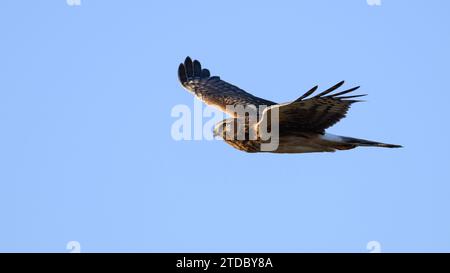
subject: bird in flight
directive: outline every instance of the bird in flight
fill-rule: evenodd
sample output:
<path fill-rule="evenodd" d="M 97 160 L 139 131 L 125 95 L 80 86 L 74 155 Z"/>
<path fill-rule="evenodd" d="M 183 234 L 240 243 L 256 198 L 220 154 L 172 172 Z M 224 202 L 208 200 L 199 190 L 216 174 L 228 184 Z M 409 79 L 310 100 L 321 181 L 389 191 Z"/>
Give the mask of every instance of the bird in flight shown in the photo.
<path fill-rule="evenodd" d="M 202 67 L 199 61 L 187 57 L 184 62 L 179 65 L 178 72 L 178 77 L 183 87 L 205 103 L 217 107 L 232 117 L 219 122 L 214 129 L 214 135 L 222 137 L 225 142 L 239 150 L 249 152 L 296 153 L 327 152 L 333 152 L 337 150 L 347 150 L 359 147 L 371 147 L 400 148 L 400 145 L 389 144 L 350 137 L 340 136 L 326 133 L 325 130 L 344 118 L 352 104 L 361 100 L 355 99 L 366 95 L 348 95 L 359 88 L 359 86 L 342 91 L 334 92 L 345 83 L 342 81 L 322 92 L 315 94 L 319 86 L 314 87 L 292 102 L 279 104 L 268 100 L 257 97 L 221 79 L 217 76 L 211 76 L 209 70 Z M 240 106 L 246 109 L 260 109 L 256 112 L 256 118 L 250 118 L 251 111 L 245 112 L 235 110 Z M 275 140 L 277 144 L 274 149 L 262 149 L 263 145 Z M 276 131 L 268 140 L 266 130 Z"/>

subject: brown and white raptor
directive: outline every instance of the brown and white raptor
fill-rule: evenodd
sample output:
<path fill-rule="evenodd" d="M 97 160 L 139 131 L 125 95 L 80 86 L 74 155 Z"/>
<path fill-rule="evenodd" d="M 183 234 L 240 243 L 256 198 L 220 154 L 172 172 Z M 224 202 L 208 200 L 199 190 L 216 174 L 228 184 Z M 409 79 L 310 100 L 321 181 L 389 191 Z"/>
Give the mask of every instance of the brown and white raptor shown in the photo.
<path fill-rule="evenodd" d="M 343 81 L 316 95 L 312 96 L 319 87 L 315 86 L 293 102 L 280 104 L 257 97 L 221 79 L 217 76 L 211 76 L 208 69 L 203 69 L 199 61 L 187 57 L 184 62 L 179 65 L 178 74 L 179 80 L 184 87 L 205 103 L 216 107 L 232 116 L 220 122 L 215 126 L 214 134 L 220 136 L 229 144 L 237 149 L 248 152 L 298 153 L 319 152 L 333 152 L 337 150 L 346 150 L 361 146 L 372 147 L 398 148 L 403 146 L 348 137 L 333 135 L 324 131 L 344 118 L 352 104 L 359 101 L 354 99 L 366 95 L 346 95 L 359 88 L 359 86 L 339 92 L 333 92 L 343 85 Z M 261 144 L 268 141 L 261 139 L 260 132 L 261 124 L 268 123 L 268 128 L 271 128 L 269 117 L 275 109 L 277 113 L 278 132 L 276 149 L 270 150 L 261 149 Z M 235 111 L 229 111 L 239 105 L 246 107 L 251 105 L 256 107 L 265 106 L 264 111 L 259 112 L 255 121 L 241 116 Z M 256 137 L 248 138 L 250 128 L 255 129 Z M 241 129 L 246 138 L 238 138 L 239 128 Z M 236 126 L 239 120 L 246 122 L 245 126 Z"/>

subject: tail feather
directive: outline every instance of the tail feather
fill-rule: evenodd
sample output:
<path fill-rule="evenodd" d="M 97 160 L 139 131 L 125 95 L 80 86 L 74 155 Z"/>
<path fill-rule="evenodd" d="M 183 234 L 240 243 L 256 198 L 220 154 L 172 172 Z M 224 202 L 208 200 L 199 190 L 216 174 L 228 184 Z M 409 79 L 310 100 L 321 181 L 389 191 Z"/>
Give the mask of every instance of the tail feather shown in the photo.
<path fill-rule="evenodd" d="M 393 148 L 401 148 L 404 146 L 394 144 L 390 144 L 372 141 L 361 139 L 354 138 L 348 137 L 341 137 L 343 142 L 347 144 L 358 146 L 376 147 Z"/>

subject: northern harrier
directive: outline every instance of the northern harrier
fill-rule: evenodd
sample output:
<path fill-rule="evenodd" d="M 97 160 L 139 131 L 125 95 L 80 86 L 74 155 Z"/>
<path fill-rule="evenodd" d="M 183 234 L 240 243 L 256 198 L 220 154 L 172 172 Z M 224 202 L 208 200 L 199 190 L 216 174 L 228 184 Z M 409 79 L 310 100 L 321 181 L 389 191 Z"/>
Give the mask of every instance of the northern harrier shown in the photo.
<path fill-rule="evenodd" d="M 333 152 L 337 150 L 346 150 L 361 146 L 393 148 L 398 148 L 402 146 L 354 138 L 334 135 L 325 132 L 325 130 L 344 118 L 351 105 L 359 100 L 353 99 L 366 95 L 345 95 L 359 88 L 359 86 L 341 92 L 333 92 L 343 85 L 343 81 L 314 96 L 310 96 L 318 89 L 317 85 L 293 102 L 280 104 L 254 96 L 235 86 L 222 80 L 217 76 L 210 76 L 209 69 L 202 69 L 200 62 L 187 57 L 184 62 L 179 65 L 178 74 L 179 80 L 184 87 L 205 103 L 217 107 L 233 117 L 219 122 L 214 129 L 214 134 L 221 137 L 229 144 L 237 149 L 248 152 L 262 152 L 261 146 L 266 141 L 261 138 L 261 125 L 263 121 L 268 121 L 271 113 L 276 111 L 278 116 L 278 134 L 277 138 L 278 144 L 276 148 L 267 152 L 283 153 Z M 229 111 L 228 106 L 240 106 L 246 107 L 252 105 L 257 107 L 262 106 L 267 106 L 262 112 L 258 112 L 257 119 L 253 121 L 246 116 L 244 117 L 233 111 Z M 256 137 L 248 138 L 250 129 L 254 129 Z M 235 127 L 238 120 L 246 122 L 245 126 Z M 239 129 L 244 131 L 245 138 L 238 138 Z M 268 128 L 272 128 L 269 121 Z"/>

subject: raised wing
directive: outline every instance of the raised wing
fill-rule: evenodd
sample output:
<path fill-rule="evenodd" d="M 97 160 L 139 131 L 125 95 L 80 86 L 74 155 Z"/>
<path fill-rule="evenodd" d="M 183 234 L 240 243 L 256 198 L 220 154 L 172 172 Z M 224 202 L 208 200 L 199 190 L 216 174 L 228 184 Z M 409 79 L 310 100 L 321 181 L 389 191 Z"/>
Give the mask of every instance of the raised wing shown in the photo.
<path fill-rule="evenodd" d="M 260 121 L 259 125 L 263 122 L 268 122 L 270 127 L 270 116 L 275 107 L 279 112 L 279 129 L 280 135 L 288 135 L 293 133 L 310 132 L 323 133 L 326 128 L 330 127 L 346 116 L 351 104 L 360 101 L 352 99 L 366 95 L 359 95 L 343 96 L 359 88 L 359 86 L 343 91 L 337 93 L 331 94 L 330 93 L 342 86 L 345 83 L 342 81 L 337 84 L 313 97 L 307 98 L 317 90 L 317 85 L 295 101 L 284 104 L 279 104 L 266 108 Z"/>
<path fill-rule="evenodd" d="M 202 69 L 200 62 L 196 60 L 192 61 L 190 57 L 186 57 L 185 62 L 179 65 L 178 74 L 179 80 L 184 87 L 195 94 L 200 99 L 204 102 L 209 105 L 215 106 L 233 116 L 236 116 L 236 113 L 227 111 L 226 106 L 229 105 L 233 106 L 240 105 L 244 106 L 251 105 L 257 106 L 264 105 L 268 106 L 276 104 L 275 103 L 252 95 L 237 87 L 220 79 L 218 76 L 210 76 L 210 73 L 208 69 Z"/>

